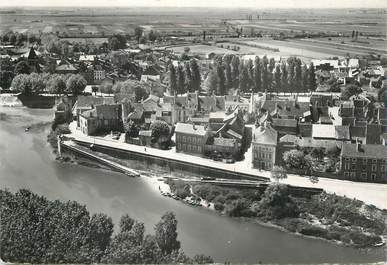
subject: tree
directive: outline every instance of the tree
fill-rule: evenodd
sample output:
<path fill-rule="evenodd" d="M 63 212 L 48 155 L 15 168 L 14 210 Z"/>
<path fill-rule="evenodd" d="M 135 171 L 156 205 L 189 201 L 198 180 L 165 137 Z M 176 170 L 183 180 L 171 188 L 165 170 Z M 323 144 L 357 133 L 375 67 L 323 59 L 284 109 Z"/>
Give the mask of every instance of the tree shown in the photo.
<path fill-rule="evenodd" d="M 153 42 L 157 39 L 157 35 L 153 30 L 150 30 L 149 34 L 148 32 L 148 40 L 152 42 Z"/>
<path fill-rule="evenodd" d="M 361 87 L 358 86 L 354 84 L 349 84 L 351 85 L 346 86 L 341 93 L 341 98 L 345 100 L 347 100 L 352 96 L 357 95 L 363 92 L 361 88 Z"/>
<path fill-rule="evenodd" d="M 315 72 L 315 68 L 312 62 L 309 66 L 308 71 L 309 69 L 309 90 L 311 91 L 315 91 L 317 87 L 316 80 Z"/>
<path fill-rule="evenodd" d="M 258 215 L 270 220 L 273 219 L 277 220 L 286 217 L 297 217 L 299 213 L 297 206 L 289 195 L 288 185 L 278 184 L 275 185 L 269 185 L 266 189 L 259 203 L 259 205 L 256 209 L 258 210 Z"/>
<path fill-rule="evenodd" d="M 289 90 L 288 81 L 288 75 L 287 68 L 285 63 L 284 61 L 281 65 L 281 74 L 282 72 L 281 79 L 281 87 L 283 92 L 287 92 Z"/>
<path fill-rule="evenodd" d="M 297 59 L 295 65 L 294 82 L 295 92 L 297 92 L 297 93 L 302 91 L 302 75 L 301 60 L 299 59 Z"/>
<path fill-rule="evenodd" d="M 214 263 L 214 260 L 209 256 L 204 255 L 202 254 L 198 254 L 200 255 L 195 255 L 193 258 L 194 265 L 195 264 L 209 264 Z"/>
<path fill-rule="evenodd" d="M 247 67 L 242 63 L 240 65 L 241 70 L 240 68 L 239 83 L 239 89 L 240 91 L 245 93 L 248 92 L 249 82 L 249 75 Z"/>
<path fill-rule="evenodd" d="M 248 71 L 248 86 L 247 90 L 250 91 L 250 88 L 251 90 L 253 86 L 254 88 L 254 68 L 253 61 L 250 59 L 249 59 L 246 65 L 246 67 Z"/>
<path fill-rule="evenodd" d="M 185 91 L 189 92 L 193 92 L 192 85 L 192 75 L 189 63 L 187 61 L 184 66 L 185 68 Z"/>
<path fill-rule="evenodd" d="M 179 64 L 177 68 L 177 88 L 178 94 L 184 94 L 185 92 L 185 74 L 184 69 L 182 65 L 183 64 Z"/>
<path fill-rule="evenodd" d="M 191 59 L 190 63 L 191 73 L 192 80 L 191 81 L 192 89 L 195 91 L 200 91 L 201 87 L 201 76 L 199 66 L 197 63 L 196 59 Z"/>
<path fill-rule="evenodd" d="M 225 85 L 227 90 L 231 89 L 233 85 L 232 73 L 232 69 L 230 64 L 229 63 L 225 63 Z"/>
<path fill-rule="evenodd" d="M 46 89 L 52 93 L 57 94 L 63 94 L 66 89 L 66 83 L 62 77 L 63 76 L 57 75 L 52 75 L 49 79 L 46 86 Z"/>
<path fill-rule="evenodd" d="M 303 92 L 307 92 L 309 89 L 309 70 L 306 64 L 304 64 L 302 70 L 302 90 Z"/>
<path fill-rule="evenodd" d="M 208 89 L 207 93 L 210 95 L 214 93 L 217 91 L 218 85 L 218 77 L 217 70 L 218 69 L 215 68 L 211 69 L 207 76 L 206 83 L 205 85 Z"/>
<path fill-rule="evenodd" d="M 291 93 L 294 91 L 295 91 L 295 65 L 293 60 L 288 60 L 288 88 Z M 290 59 L 293 57 L 289 58 Z"/>
<path fill-rule="evenodd" d="M 280 180 L 288 178 L 287 177 L 287 173 L 286 171 L 283 167 L 277 166 L 273 166 L 273 169 L 271 171 L 271 177 L 276 180 L 277 184 Z"/>
<path fill-rule="evenodd" d="M 281 91 L 281 72 L 280 65 L 276 65 L 274 75 L 274 86 L 275 90 L 277 93 Z"/>
<path fill-rule="evenodd" d="M 155 233 L 156 241 L 163 254 L 170 254 L 174 251 L 180 250 L 180 241 L 177 240 L 178 233 L 177 232 L 177 221 L 175 217 L 175 214 L 171 212 L 167 212 L 162 216 L 160 221 L 156 224 L 155 229 Z"/>
<path fill-rule="evenodd" d="M 284 152 L 283 156 L 283 160 L 286 164 L 287 167 L 290 168 L 302 169 L 304 167 L 305 163 L 304 154 L 303 152 L 299 150 L 294 149 L 289 151 Z"/>
<path fill-rule="evenodd" d="M 164 121 L 160 120 L 157 120 L 153 122 L 150 127 L 151 132 L 152 142 L 155 143 L 161 138 L 168 138 L 170 134 L 170 129 L 168 124 Z"/>
<path fill-rule="evenodd" d="M 268 64 L 268 60 L 266 56 L 266 54 L 262 59 L 261 69 L 262 81 L 262 89 L 265 91 L 267 91 L 269 88 Z"/>
<path fill-rule="evenodd" d="M 172 63 L 170 63 L 169 66 L 169 86 L 170 94 L 174 95 L 172 94 L 178 93 L 178 88 L 177 79 L 176 70 Z"/>
<path fill-rule="evenodd" d="M 30 68 L 27 62 L 28 61 L 23 60 L 23 61 L 18 62 L 15 67 L 14 73 L 16 74 L 14 75 L 23 74 L 29 74 L 30 72 Z"/>
<path fill-rule="evenodd" d="M 100 263 L 103 256 L 111 241 L 111 237 L 113 233 L 113 223 L 111 218 L 104 214 L 93 214 L 90 220 L 89 236 L 87 240 L 90 249 L 91 261 L 94 263 Z"/>
<path fill-rule="evenodd" d="M 239 73 L 240 65 L 240 61 L 238 56 L 234 56 L 232 59 L 231 63 L 232 67 L 232 71 L 233 87 L 238 88 L 239 86 L 239 79 L 240 71 Z"/>
<path fill-rule="evenodd" d="M 261 91 L 261 64 L 260 59 L 257 55 L 255 58 L 254 65 L 254 92 L 257 93 L 260 91 Z"/>
<path fill-rule="evenodd" d="M 143 29 L 140 27 L 136 27 L 134 31 L 134 35 L 137 41 L 139 42 L 141 37 L 143 33 Z"/>
<path fill-rule="evenodd" d="M 218 84 L 217 82 L 217 90 L 216 90 L 218 95 L 224 95 L 226 94 L 225 83 L 225 76 L 224 67 L 221 63 L 217 63 L 215 67 L 216 68 Z"/>
<path fill-rule="evenodd" d="M 84 78 L 84 77 L 78 74 L 74 75 L 71 75 L 67 81 L 66 83 L 67 91 L 71 91 L 72 94 L 76 96 L 80 94 L 85 88 L 87 84 L 87 82 Z"/>

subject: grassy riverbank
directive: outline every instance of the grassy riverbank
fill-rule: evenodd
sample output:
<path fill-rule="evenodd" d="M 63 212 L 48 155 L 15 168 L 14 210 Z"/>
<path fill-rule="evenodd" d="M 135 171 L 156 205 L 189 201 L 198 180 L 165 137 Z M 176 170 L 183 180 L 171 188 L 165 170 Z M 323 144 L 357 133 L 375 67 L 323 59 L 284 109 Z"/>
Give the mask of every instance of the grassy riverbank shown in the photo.
<path fill-rule="evenodd" d="M 200 198 L 212 204 L 217 212 L 230 217 L 241 217 L 250 219 L 260 223 L 271 225 L 293 233 L 320 238 L 341 244 L 361 248 L 374 247 L 382 243 L 381 235 L 385 234 L 387 230 L 385 217 L 382 211 L 374 207 L 366 205 L 360 201 L 323 192 L 318 195 L 299 197 L 290 192 L 287 185 L 281 184 L 272 184 L 264 191 L 252 189 L 242 189 L 221 187 L 208 184 L 189 183 L 176 180 L 167 180 L 172 192 L 182 199 L 189 196 Z"/>

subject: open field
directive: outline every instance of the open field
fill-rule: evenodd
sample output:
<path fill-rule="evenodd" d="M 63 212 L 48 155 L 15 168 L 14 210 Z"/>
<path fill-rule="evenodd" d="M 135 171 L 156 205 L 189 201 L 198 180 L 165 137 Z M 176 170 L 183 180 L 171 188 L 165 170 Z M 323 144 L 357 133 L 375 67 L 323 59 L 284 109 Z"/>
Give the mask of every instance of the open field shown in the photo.
<path fill-rule="evenodd" d="M 223 48 L 217 47 L 218 46 L 200 45 L 186 45 L 184 46 L 179 46 L 169 47 L 168 49 L 172 50 L 176 53 L 178 54 L 182 54 L 184 52 L 184 48 L 187 47 L 191 48 L 190 49 L 190 53 L 202 55 L 204 55 L 208 54 L 212 52 L 217 54 L 228 53 L 232 54 L 236 54 L 237 52 Z"/>

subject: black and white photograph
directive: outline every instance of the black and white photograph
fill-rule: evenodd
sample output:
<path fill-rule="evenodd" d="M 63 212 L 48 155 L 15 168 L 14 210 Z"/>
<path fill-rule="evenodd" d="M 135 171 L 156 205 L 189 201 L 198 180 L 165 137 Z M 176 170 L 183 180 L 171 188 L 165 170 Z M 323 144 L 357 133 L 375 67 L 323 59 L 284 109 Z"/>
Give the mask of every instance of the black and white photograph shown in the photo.
<path fill-rule="evenodd" d="M 283 0 L 77 0 L 0 0 L 0 265 L 58 264 L 75 265 L 160 264 L 372 264 L 383 265 L 387 263 L 387 0 Z"/>

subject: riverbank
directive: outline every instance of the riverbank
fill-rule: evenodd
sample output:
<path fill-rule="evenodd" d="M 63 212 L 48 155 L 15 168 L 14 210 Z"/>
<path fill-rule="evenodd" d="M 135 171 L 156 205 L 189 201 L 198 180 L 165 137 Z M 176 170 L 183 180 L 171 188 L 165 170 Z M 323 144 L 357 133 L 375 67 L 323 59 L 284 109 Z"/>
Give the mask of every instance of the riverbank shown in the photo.
<path fill-rule="evenodd" d="M 225 216 L 241 218 L 266 226 L 276 228 L 283 231 L 307 237 L 318 238 L 341 245 L 362 248 L 380 247 L 385 244 L 382 235 L 387 233 L 387 222 L 381 210 L 367 206 L 363 202 L 325 193 L 308 197 L 303 197 L 292 194 L 285 184 L 273 184 L 264 191 L 219 187 L 207 184 L 201 184 L 169 179 L 166 182 L 175 196 L 184 201 L 186 197 L 195 197 L 206 203 L 212 203 L 215 211 Z"/>
<path fill-rule="evenodd" d="M 72 122 L 69 127 L 71 132 L 68 136 L 76 141 L 84 143 L 87 145 L 94 144 L 106 148 L 106 150 L 115 150 L 126 154 L 130 157 L 129 153 L 135 153 L 144 157 L 153 157 L 159 159 L 170 160 L 177 164 L 180 162 L 194 165 L 200 167 L 207 167 L 224 171 L 228 171 L 236 176 L 242 176 L 245 178 L 268 180 L 274 181 L 271 177 L 270 171 L 262 171 L 252 168 L 251 162 L 251 152 L 246 154 L 245 160 L 237 162 L 233 164 L 228 164 L 182 153 L 176 153 L 175 149 L 167 150 L 162 150 L 125 143 L 123 137 L 119 140 L 107 139 L 107 137 L 93 137 L 82 134 L 76 127 L 76 123 Z M 281 182 L 294 186 L 310 188 L 319 188 L 323 189 L 327 192 L 338 195 L 360 200 L 370 205 L 373 205 L 381 209 L 387 209 L 387 184 L 370 183 L 356 182 L 320 177 L 318 183 L 312 183 L 309 178 L 293 174 L 288 174 L 288 178 Z"/>

